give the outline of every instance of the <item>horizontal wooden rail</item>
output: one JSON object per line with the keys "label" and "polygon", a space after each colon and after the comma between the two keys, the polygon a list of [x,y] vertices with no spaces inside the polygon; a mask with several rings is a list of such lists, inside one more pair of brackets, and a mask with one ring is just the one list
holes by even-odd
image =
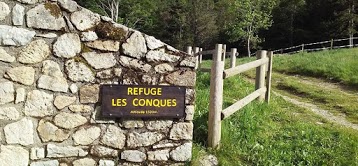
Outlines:
{"label": "horizontal wooden rail", "polygon": [[[319,45],[329,43],[334,43],[343,41],[356,40],[358,39],[358,37],[354,37],[350,38],[336,39],[334,39],[326,41],[317,42],[313,43],[303,44],[297,46],[293,46],[291,47],[278,49],[273,51],[275,54],[275,52],[279,52],[293,49],[302,47],[302,45],[307,46]],[[337,46],[332,48],[342,48],[349,47],[352,45],[345,45],[343,46]],[[293,52],[288,52],[287,54],[299,52],[301,51],[291,51]],[[316,48],[316,50],[311,49],[311,50],[308,51],[315,51],[320,49],[318,48]],[[354,45],[353,46],[358,46],[356,45],[352,44]],[[308,49],[303,49],[306,50]]]}
{"label": "horizontal wooden rail", "polygon": [[244,98],[240,100],[234,104],[223,110],[221,114],[221,118],[222,120],[227,118],[238,110],[239,110],[254,100],[258,97],[266,92],[266,88],[265,87],[257,90],[252,93]]}
{"label": "horizontal wooden rail", "polygon": [[306,52],[318,51],[323,50],[328,50],[332,48],[328,47],[324,47],[322,48],[309,49],[305,49]]}
{"label": "horizontal wooden rail", "polygon": [[[231,56],[232,54],[232,52],[226,52],[226,56]],[[235,53],[235,56],[238,56],[238,53]]]}
{"label": "horizontal wooden rail", "polygon": [[344,48],[351,47],[351,45],[347,45],[343,46],[338,46],[332,47],[335,49],[340,48]]}
{"label": "horizontal wooden rail", "polygon": [[257,67],[267,63],[268,62],[268,58],[264,58],[262,59],[261,59],[251,62],[241,65],[238,66],[234,68],[229,68],[231,69],[224,70],[224,74],[223,75],[224,79],[228,78],[232,76],[234,76],[238,74],[246,71]]}
{"label": "horizontal wooden rail", "polygon": [[333,41],[324,41],[322,42],[313,43],[305,44],[305,46],[308,46],[320,44],[331,43]]}
{"label": "horizontal wooden rail", "polygon": [[195,54],[197,55],[201,54],[202,55],[207,55],[214,54],[215,50],[208,50],[204,51],[200,51],[197,53]]}

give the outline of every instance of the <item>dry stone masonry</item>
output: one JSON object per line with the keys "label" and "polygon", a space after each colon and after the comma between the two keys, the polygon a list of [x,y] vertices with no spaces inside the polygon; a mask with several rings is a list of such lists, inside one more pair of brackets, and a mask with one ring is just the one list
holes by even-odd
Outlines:
{"label": "dry stone masonry", "polygon": [[[114,22],[109,18],[92,12],[79,6],[74,0],[0,0],[0,145],[0,165],[33,166],[77,166],[84,165],[88,166],[143,165],[183,165],[191,159],[195,89],[195,58],[168,45],[152,37]],[[185,117],[178,119],[114,119],[102,118],[100,114],[100,88],[102,84],[139,85],[160,85],[183,86],[187,87],[185,99]]]}

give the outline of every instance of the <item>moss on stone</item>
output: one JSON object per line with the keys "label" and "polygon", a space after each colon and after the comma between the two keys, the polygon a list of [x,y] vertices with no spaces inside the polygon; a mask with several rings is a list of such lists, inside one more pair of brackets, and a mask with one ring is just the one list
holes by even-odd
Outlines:
{"label": "moss on stone", "polygon": [[73,60],[76,62],[83,62],[84,61],[80,56],[76,56],[72,58],[74,59]]}
{"label": "moss on stone", "polygon": [[81,45],[82,49],[81,47],[82,53],[92,52],[92,49],[87,46],[83,43],[81,43]]}
{"label": "moss on stone", "polygon": [[48,10],[49,10],[51,15],[57,18],[58,18],[62,16],[62,12],[59,6],[53,3],[50,3],[48,2],[44,4],[44,7]]}
{"label": "moss on stone", "polygon": [[109,39],[122,41],[125,40],[127,32],[122,28],[118,27],[116,27],[111,23],[105,22],[101,22],[101,23],[97,25],[95,30],[97,34],[100,38],[104,38]]}
{"label": "moss on stone", "polygon": [[96,74],[95,68],[94,70],[91,65],[84,59],[80,56],[76,56],[72,58],[76,63],[80,63],[84,64],[87,68],[91,70],[92,74],[96,75],[94,74]]}

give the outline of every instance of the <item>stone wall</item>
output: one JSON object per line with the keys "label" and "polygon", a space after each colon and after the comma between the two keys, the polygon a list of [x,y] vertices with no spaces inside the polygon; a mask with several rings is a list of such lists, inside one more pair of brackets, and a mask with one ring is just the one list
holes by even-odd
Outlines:
{"label": "stone wall", "polygon": [[[99,15],[79,6],[73,0],[0,0],[0,143],[0,165],[63,166],[98,165],[102,166],[123,165],[183,165],[191,158],[195,89],[195,58],[177,50],[153,37],[113,22],[110,18]],[[101,84],[146,85],[170,85],[187,87],[186,94],[186,117],[179,119],[104,119],[100,117],[99,88]]]}

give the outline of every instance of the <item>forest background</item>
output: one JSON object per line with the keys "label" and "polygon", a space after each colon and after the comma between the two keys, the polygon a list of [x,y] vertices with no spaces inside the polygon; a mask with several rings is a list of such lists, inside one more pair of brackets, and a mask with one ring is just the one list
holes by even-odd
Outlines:
{"label": "forest background", "polygon": [[184,50],[186,46],[197,46],[206,49],[211,49],[217,43],[227,44],[228,48],[236,47],[240,49],[240,54],[246,56],[255,50],[262,49],[273,50],[306,43],[357,36],[358,22],[358,0],[75,0],[81,5],[101,14],[109,16],[115,21],[122,24],[153,36],[179,49]]}

